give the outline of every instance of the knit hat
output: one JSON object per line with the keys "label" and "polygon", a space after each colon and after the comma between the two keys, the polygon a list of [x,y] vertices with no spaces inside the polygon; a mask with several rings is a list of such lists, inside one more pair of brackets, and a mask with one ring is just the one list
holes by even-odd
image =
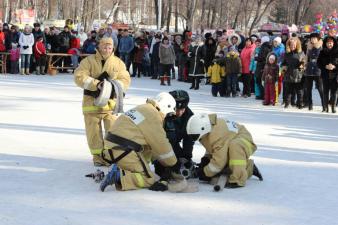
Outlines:
{"label": "knit hat", "polygon": [[268,58],[269,60],[272,59],[275,61],[276,60],[276,56],[273,54],[271,54]]}
{"label": "knit hat", "polygon": [[261,42],[262,44],[266,42],[269,42],[270,40],[269,36],[263,36],[261,40]]}
{"label": "knit hat", "polygon": [[282,41],[281,37],[276,37],[276,39],[275,37],[273,41],[276,42],[277,42],[278,45],[280,45]]}

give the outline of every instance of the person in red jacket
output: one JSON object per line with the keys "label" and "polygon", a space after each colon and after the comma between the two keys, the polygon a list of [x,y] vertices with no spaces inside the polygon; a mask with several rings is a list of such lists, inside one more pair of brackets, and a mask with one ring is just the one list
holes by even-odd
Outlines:
{"label": "person in red jacket", "polygon": [[81,42],[79,36],[78,38],[78,33],[75,31],[73,31],[73,35],[70,41],[70,48],[67,53],[70,54],[72,54],[71,59],[71,66],[75,67],[73,68],[75,69],[77,68],[79,63],[80,45]]}
{"label": "person in red jacket", "polygon": [[46,56],[46,50],[45,45],[43,42],[43,36],[39,35],[41,36],[38,36],[36,42],[34,46],[34,55],[36,62],[36,74],[39,75],[45,75]]}

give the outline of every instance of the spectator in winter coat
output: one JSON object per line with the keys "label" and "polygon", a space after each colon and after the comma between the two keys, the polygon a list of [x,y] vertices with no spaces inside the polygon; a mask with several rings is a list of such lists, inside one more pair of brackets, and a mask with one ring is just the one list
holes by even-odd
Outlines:
{"label": "spectator in winter coat", "polygon": [[[173,45],[175,53],[175,66],[177,66],[179,72],[180,69],[180,66],[179,61],[183,54],[183,50],[181,48],[182,40],[182,36],[180,35],[176,35],[174,39]],[[178,81],[183,81],[183,79],[182,74],[178,73]]]}
{"label": "spectator in winter coat", "polygon": [[119,42],[119,52],[121,60],[126,64],[127,68],[128,69],[130,65],[130,55],[132,51],[134,48],[134,43],[133,38],[129,36],[129,32],[128,30],[124,30],[123,32],[123,36],[121,38]]}
{"label": "spectator in winter coat", "polygon": [[17,44],[19,43],[20,33],[19,34],[16,30],[16,26],[14,25],[13,24],[10,30],[6,36],[5,45],[6,43],[6,50],[9,51],[12,47],[12,43],[16,43]]}
{"label": "spectator in winter coat", "polygon": [[142,72],[143,72],[142,64],[144,55],[144,50],[146,43],[146,41],[143,33],[141,32],[137,32],[135,35],[135,42],[134,40],[135,45],[133,61],[133,73],[132,77],[136,77],[136,72],[137,74],[137,76],[140,77],[141,73]]}
{"label": "spectator in winter coat", "polygon": [[79,62],[80,46],[80,39],[76,31],[74,31],[74,37],[73,35],[70,41],[70,48],[67,53],[70,54],[72,54],[71,59],[71,66],[75,68],[77,68]]}
{"label": "spectator in winter coat", "polygon": [[166,79],[169,87],[171,85],[170,76],[170,71],[172,66],[175,62],[175,53],[172,45],[170,45],[168,37],[164,37],[162,40],[162,42],[159,48],[159,55],[161,67],[161,73],[160,77],[161,81],[161,85],[165,85],[164,82]]}
{"label": "spectator in winter coat", "polygon": [[230,98],[230,94],[232,94],[232,97],[236,97],[237,93],[236,94],[237,89],[238,77],[242,72],[242,68],[241,61],[239,54],[236,48],[231,48],[225,59],[226,78],[227,80],[227,91],[226,96]]}
{"label": "spectator in winter coat", "polygon": [[9,50],[10,56],[10,70],[11,74],[18,74],[19,72],[19,62],[20,54],[20,50],[17,43],[12,43],[11,49]]}
{"label": "spectator in winter coat", "polygon": [[3,25],[0,21],[0,52],[5,52],[6,50],[5,41],[6,37],[4,32],[3,29]]}
{"label": "spectator in winter coat", "polygon": [[25,75],[23,74],[29,75],[30,62],[30,58],[33,52],[32,48],[34,44],[34,37],[32,33],[31,32],[31,27],[28,25],[26,25],[24,29],[23,33],[21,33],[19,40],[20,49],[21,59],[21,75]]}
{"label": "spectator in winter coat", "polygon": [[319,34],[317,33],[312,33],[310,36],[310,42],[308,42],[307,49],[305,67],[305,72],[304,77],[305,75],[306,90],[306,94],[305,94],[307,99],[308,109],[311,110],[313,109],[312,92],[313,86],[313,82],[315,82],[317,88],[320,96],[323,109],[323,112],[327,110],[323,101],[323,83],[321,75],[321,71],[317,64],[317,62],[320,52],[322,49],[322,45],[323,43]]}
{"label": "spectator in winter coat", "polygon": [[257,38],[255,41],[256,48],[255,49],[251,58],[250,65],[250,73],[254,75],[254,87],[256,99],[261,99],[261,96],[264,94],[259,92],[261,91],[257,83],[257,79],[255,75],[256,67],[257,69],[257,65],[256,56],[257,58],[260,51],[261,43],[261,39]]}
{"label": "spectator in winter coat", "polygon": [[84,41],[83,48],[83,52],[89,54],[95,54],[97,46],[96,35],[96,31],[92,31],[91,34],[85,42]]}
{"label": "spectator in winter coat", "polygon": [[79,32],[80,44],[81,49],[82,47],[83,46],[85,41],[86,41],[88,37],[86,33],[85,34],[84,29],[85,28],[81,27]]}
{"label": "spectator in winter coat", "polygon": [[[285,46],[283,45],[281,37],[275,37],[273,40],[273,52],[276,54],[277,58],[277,62],[280,67],[283,61],[285,53]],[[283,77],[281,76],[280,75],[278,81],[278,85],[276,88],[276,100],[275,98],[276,103],[278,102],[278,98],[280,91],[281,93]]]}
{"label": "spectator in winter coat", "polygon": [[270,105],[275,105],[275,85],[278,79],[279,69],[279,67],[277,63],[277,58],[276,54],[272,53],[270,53],[267,58],[267,62],[264,68],[262,76],[262,80],[264,83],[264,89],[265,87],[264,94],[264,98],[263,105],[267,105],[272,104]]}
{"label": "spectator in winter coat", "polygon": [[36,42],[34,46],[34,54],[36,62],[36,74],[39,75],[45,75],[45,71],[46,59],[46,50],[45,46],[43,42],[43,36],[39,36],[36,38]]}
{"label": "spectator in winter coat", "polygon": [[72,35],[70,31],[68,26],[65,26],[63,31],[59,34],[61,43],[60,44],[60,49],[62,53],[67,53],[67,52],[70,47],[70,40]]}
{"label": "spectator in winter coat", "polygon": [[46,43],[46,39],[44,35],[44,34],[40,28],[40,24],[38,23],[34,23],[34,28],[32,32],[32,33],[34,37],[35,42],[36,42],[38,37],[42,36],[43,38],[43,43]]}
{"label": "spectator in winter coat", "polygon": [[227,37],[224,35],[225,36],[221,36],[218,38],[217,49],[216,47],[215,57],[219,55],[220,52],[223,52],[224,56],[225,54],[226,56],[229,51],[229,47],[230,45]]}
{"label": "spectator in winter coat", "polygon": [[155,37],[155,42],[156,42],[153,46],[153,53],[151,55],[151,63],[153,74],[151,79],[158,79],[158,78],[160,74],[160,65],[159,50],[161,42],[161,35],[156,34]]}
{"label": "spectator in winter coat", "polygon": [[113,30],[112,26],[108,26],[107,31],[104,36],[105,37],[109,37],[113,39],[114,47],[114,49],[117,49],[118,45],[118,39],[116,34]]}
{"label": "spectator in winter coat", "polygon": [[218,93],[219,93],[222,98],[225,95],[224,92],[225,89],[223,88],[222,83],[225,79],[225,68],[217,63],[217,59],[221,57],[221,53],[220,56],[217,56],[209,67],[207,71],[207,76],[210,77],[210,82],[212,86],[211,91],[212,92],[212,96],[217,97]]}
{"label": "spectator in winter coat", "polygon": [[250,72],[250,66],[251,58],[255,49],[255,45],[254,44],[250,38],[247,38],[245,41],[245,46],[240,55],[242,67],[242,71],[243,87],[243,97],[250,97],[251,95],[251,82],[252,76]]}
{"label": "spectator in winter coat", "polygon": [[305,59],[302,51],[300,39],[296,38],[291,38],[287,41],[286,52],[283,63],[282,62],[284,77],[284,82],[286,93],[285,106],[283,107],[288,108],[293,102],[292,96],[295,92],[297,96],[297,106],[300,110],[303,106],[303,90],[301,81],[303,76],[304,67],[304,63]]}
{"label": "spectator in winter coat", "polygon": [[318,65],[321,70],[321,76],[323,80],[323,97],[324,107],[327,113],[330,103],[331,107],[332,113],[336,113],[337,96],[338,80],[338,44],[336,38],[328,36],[324,40],[323,45],[323,49],[320,53],[318,59]]}
{"label": "spectator in winter coat", "polygon": [[259,99],[264,99],[264,90],[262,84],[262,75],[264,67],[266,63],[266,59],[268,54],[272,51],[272,45],[270,44],[270,40],[268,36],[263,36],[261,40],[261,46],[259,52],[257,56],[255,56],[255,59],[257,62],[255,73],[256,83],[258,87],[260,95],[256,98]]}
{"label": "spectator in winter coat", "polygon": [[198,90],[199,88],[200,79],[204,77],[205,77],[207,71],[205,69],[204,64],[205,52],[204,43],[201,37],[199,36],[194,38],[196,39],[191,43],[191,44],[188,55],[189,59],[189,77],[191,78],[192,82],[190,89],[193,89]]}
{"label": "spectator in winter coat", "polygon": [[235,33],[235,34],[229,36],[228,39],[229,44],[228,51],[232,48],[235,48],[236,50],[236,51],[240,52],[239,49],[239,45],[241,45],[242,40],[240,36],[239,35]]}
{"label": "spectator in winter coat", "polygon": [[[216,41],[211,37],[209,37],[209,38],[205,40],[204,49],[205,53],[204,62],[205,70],[207,71],[210,65],[211,66],[213,64],[213,60],[214,60],[217,47],[216,45]],[[223,58],[224,56],[224,51],[223,53]]]}

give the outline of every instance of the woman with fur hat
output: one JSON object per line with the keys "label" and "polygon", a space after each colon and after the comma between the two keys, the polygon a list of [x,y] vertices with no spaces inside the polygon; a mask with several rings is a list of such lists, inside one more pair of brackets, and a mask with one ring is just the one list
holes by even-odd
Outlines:
{"label": "woman with fur hat", "polygon": [[204,46],[203,48],[204,43],[201,37],[197,36],[195,39],[191,44],[188,55],[189,59],[189,77],[190,75],[192,82],[192,86],[189,88],[192,89],[198,90],[199,88],[200,79],[205,76],[205,69],[204,65],[205,51]]}
{"label": "woman with fur hat", "polygon": [[[336,113],[337,94],[338,82],[338,47],[337,40],[333,37],[328,36],[324,40],[323,49],[320,53],[318,59],[318,65],[321,70],[321,76],[323,80],[323,99],[325,111],[328,112],[328,105],[331,104],[332,113]],[[329,97],[330,94],[330,99]]]}
{"label": "woman with fur hat", "polygon": [[285,106],[283,107],[288,108],[291,101],[292,94],[295,93],[297,94],[297,106],[300,110],[303,106],[303,89],[302,80],[304,68],[304,64],[305,58],[303,51],[302,53],[301,43],[298,38],[291,38],[287,41],[286,52],[283,63],[282,63],[284,75],[284,82],[286,93]]}
{"label": "woman with fur hat", "polygon": [[319,33],[312,33],[310,36],[310,40],[307,45],[306,61],[305,63],[306,67],[304,77],[305,75],[306,91],[306,96],[308,105],[308,109],[311,110],[313,109],[312,92],[313,86],[313,82],[315,82],[316,87],[318,90],[321,99],[321,103],[323,108],[323,112],[326,111],[325,105],[323,101],[323,84],[321,75],[321,71],[317,64],[318,57],[322,48],[323,41],[322,43],[322,41]]}

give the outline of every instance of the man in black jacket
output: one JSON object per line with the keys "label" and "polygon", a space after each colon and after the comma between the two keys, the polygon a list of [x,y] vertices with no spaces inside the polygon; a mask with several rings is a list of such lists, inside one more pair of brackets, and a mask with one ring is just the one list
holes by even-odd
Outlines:
{"label": "man in black jacket", "polygon": [[[172,116],[167,116],[164,121],[164,128],[170,143],[172,146],[175,154],[181,165],[181,174],[187,178],[193,177],[194,169],[194,164],[192,160],[192,153],[193,149],[194,141],[191,137],[187,135],[186,128],[189,118],[194,114],[188,106],[189,100],[189,96],[187,92],[183,90],[175,90],[170,92],[169,93],[176,99],[176,115]],[[163,172],[164,168],[159,163],[155,161],[154,163],[155,169],[155,173],[160,176]]]}

